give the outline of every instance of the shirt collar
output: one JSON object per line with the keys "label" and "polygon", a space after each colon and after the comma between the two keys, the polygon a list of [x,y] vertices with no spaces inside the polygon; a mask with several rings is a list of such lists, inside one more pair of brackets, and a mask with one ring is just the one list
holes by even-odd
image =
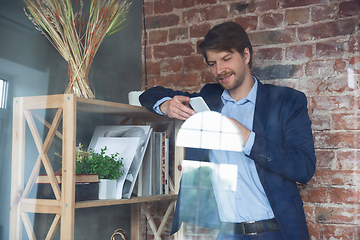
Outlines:
{"label": "shirt collar", "polygon": [[258,82],[256,78],[253,75],[253,78],[255,82],[252,88],[246,97],[237,101],[232,98],[227,90],[224,90],[221,96],[221,98],[224,104],[225,104],[230,101],[236,103],[242,104],[248,101],[249,101],[254,104],[255,104],[256,100],[256,95],[258,86]]}

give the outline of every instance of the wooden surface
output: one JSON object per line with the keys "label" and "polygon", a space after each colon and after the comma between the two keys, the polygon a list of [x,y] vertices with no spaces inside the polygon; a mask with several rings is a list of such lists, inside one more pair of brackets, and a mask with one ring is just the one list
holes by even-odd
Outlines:
{"label": "wooden surface", "polygon": [[75,203],[75,208],[87,208],[94,207],[109,206],[113,205],[130,204],[161,201],[175,201],[177,198],[177,194],[166,194],[161,195],[148,196],[140,197],[136,197],[128,199],[116,199],[98,200],[84,201],[80,201]]}

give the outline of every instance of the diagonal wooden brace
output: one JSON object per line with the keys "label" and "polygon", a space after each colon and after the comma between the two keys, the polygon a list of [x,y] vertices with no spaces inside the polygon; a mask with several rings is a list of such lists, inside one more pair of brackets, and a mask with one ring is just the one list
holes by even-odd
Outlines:
{"label": "diagonal wooden brace", "polygon": [[[44,142],[43,149],[43,151],[46,155],[48,151],[55,134],[62,137],[61,132],[60,134],[57,130],[59,125],[62,117],[62,108],[59,108],[55,116],[52,124],[47,127],[49,127],[49,131],[47,136]],[[28,182],[26,186],[22,195],[22,198],[27,198],[34,184],[39,173],[42,161],[41,160],[41,155],[39,154],[34,166]],[[40,115],[35,118],[40,119]],[[37,114],[37,112],[35,116],[34,113],[36,112],[32,112],[35,117]]]}
{"label": "diagonal wooden brace", "polygon": [[35,142],[36,146],[41,157],[42,163],[43,163],[51,184],[55,196],[57,200],[59,200],[61,195],[60,194],[60,189],[53,170],[48,157],[46,153],[44,151],[44,147],[42,143],[41,138],[36,126],[33,118],[30,111],[28,110],[24,110],[24,115],[28,123],[31,132]]}

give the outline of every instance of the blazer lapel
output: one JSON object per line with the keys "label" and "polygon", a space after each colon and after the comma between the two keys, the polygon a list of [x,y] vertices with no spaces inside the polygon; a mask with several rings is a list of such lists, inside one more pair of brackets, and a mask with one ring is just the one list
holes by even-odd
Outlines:
{"label": "blazer lapel", "polygon": [[266,122],[270,108],[271,104],[271,98],[269,98],[269,91],[258,79],[258,85],[256,101],[254,114],[253,127],[253,131],[258,134],[263,135],[265,127]]}

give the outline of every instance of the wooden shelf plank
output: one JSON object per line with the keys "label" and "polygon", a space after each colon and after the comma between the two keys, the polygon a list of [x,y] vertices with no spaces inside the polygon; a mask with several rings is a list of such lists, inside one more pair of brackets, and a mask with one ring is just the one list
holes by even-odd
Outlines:
{"label": "wooden shelf plank", "polygon": [[59,200],[41,199],[36,199],[26,198],[21,200],[21,212],[25,212],[44,213],[50,213],[57,214],[61,213],[61,209],[60,202]]}
{"label": "wooden shelf plank", "polygon": [[138,197],[127,199],[116,199],[98,200],[84,201],[80,201],[75,203],[75,208],[88,208],[93,207],[108,206],[126,204],[132,204],[148,202],[165,201],[175,201],[177,198],[177,194],[165,194],[163,195],[158,195],[142,197]]}

